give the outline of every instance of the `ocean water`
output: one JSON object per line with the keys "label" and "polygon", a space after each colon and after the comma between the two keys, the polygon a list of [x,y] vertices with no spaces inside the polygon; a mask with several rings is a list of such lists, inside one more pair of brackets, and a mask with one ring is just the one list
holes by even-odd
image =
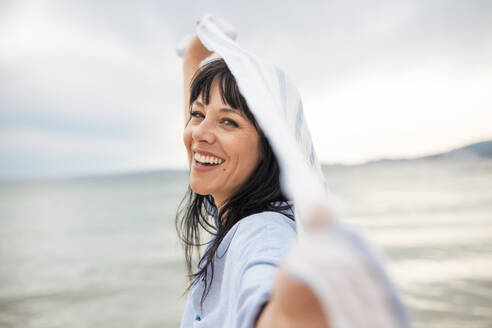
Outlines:
{"label": "ocean water", "polygon": [[[0,183],[0,327],[177,327],[184,307],[185,266],[174,228],[175,210],[186,189],[186,172],[161,172],[137,175]],[[492,160],[422,160],[405,162],[383,162],[350,167],[340,166],[325,167],[325,173],[329,186],[344,204],[348,222],[365,232],[367,237],[386,254],[388,269],[410,312],[414,327],[439,328],[465,327],[476,328],[492,327]]]}

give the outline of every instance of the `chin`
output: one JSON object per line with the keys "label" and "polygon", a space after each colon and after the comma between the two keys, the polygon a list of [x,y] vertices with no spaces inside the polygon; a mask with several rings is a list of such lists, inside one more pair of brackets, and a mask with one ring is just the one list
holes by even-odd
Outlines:
{"label": "chin", "polygon": [[190,186],[193,192],[199,195],[206,196],[210,194],[211,193],[205,190],[202,190],[191,187],[191,184]]}
{"label": "chin", "polygon": [[192,190],[197,194],[202,195],[207,195],[211,194],[211,189],[206,184],[195,181],[190,177],[189,185]]}

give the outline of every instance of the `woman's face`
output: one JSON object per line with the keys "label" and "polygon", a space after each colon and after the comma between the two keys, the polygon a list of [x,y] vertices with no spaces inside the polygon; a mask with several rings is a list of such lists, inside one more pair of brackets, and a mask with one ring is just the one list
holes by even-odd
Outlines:
{"label": "woman's face", "polygon": [[224,201],[231,196],[241,187],[256,168],[261,158],[260,137],[254,125],[248,119],[241,110],[233,108],[222,101],[218,85],[214,80],[210,93],[210,102],[207,106],[200,95],[194,102],[191,107],[190,121],[186,125],[184,132],[184,143],[187,150],[190,167],[190,186],[194,192],[203,195],[212,194],[218,207],[221,207]]}

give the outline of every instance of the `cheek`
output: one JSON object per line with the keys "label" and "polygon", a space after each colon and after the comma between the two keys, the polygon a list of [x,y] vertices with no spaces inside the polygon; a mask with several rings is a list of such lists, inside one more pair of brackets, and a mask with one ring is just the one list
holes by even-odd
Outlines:
{"label": "cheek", "polygon": [[189,161],[191,161],[191,157],[192,153],[191,151],[192,137],[192,132],[191,128],[187,127],[184,129],[183,138],[183,142],[187,151]]}
{"label": "cheek", "polygon": [[259,140],[254,136],[249,138],[247,143],[243,144],[240,157],[240,164],[242,167],[243,175],[249,176],[256,168],[260,160],[261,156],[261,150]]}

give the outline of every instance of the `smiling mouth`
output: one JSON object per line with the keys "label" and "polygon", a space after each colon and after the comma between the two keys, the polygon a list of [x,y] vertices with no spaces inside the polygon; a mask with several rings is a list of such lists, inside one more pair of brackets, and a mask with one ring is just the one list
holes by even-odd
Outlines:
{"label": "smiling mouth", "polygon": [[214,166],[219,165],[225,162],[223,159],[213,156],[207,155],[207,156],[199,154],[200,153],[195,152],[194,155],[194,160],[195,160],[197,164],[205,166]]}

